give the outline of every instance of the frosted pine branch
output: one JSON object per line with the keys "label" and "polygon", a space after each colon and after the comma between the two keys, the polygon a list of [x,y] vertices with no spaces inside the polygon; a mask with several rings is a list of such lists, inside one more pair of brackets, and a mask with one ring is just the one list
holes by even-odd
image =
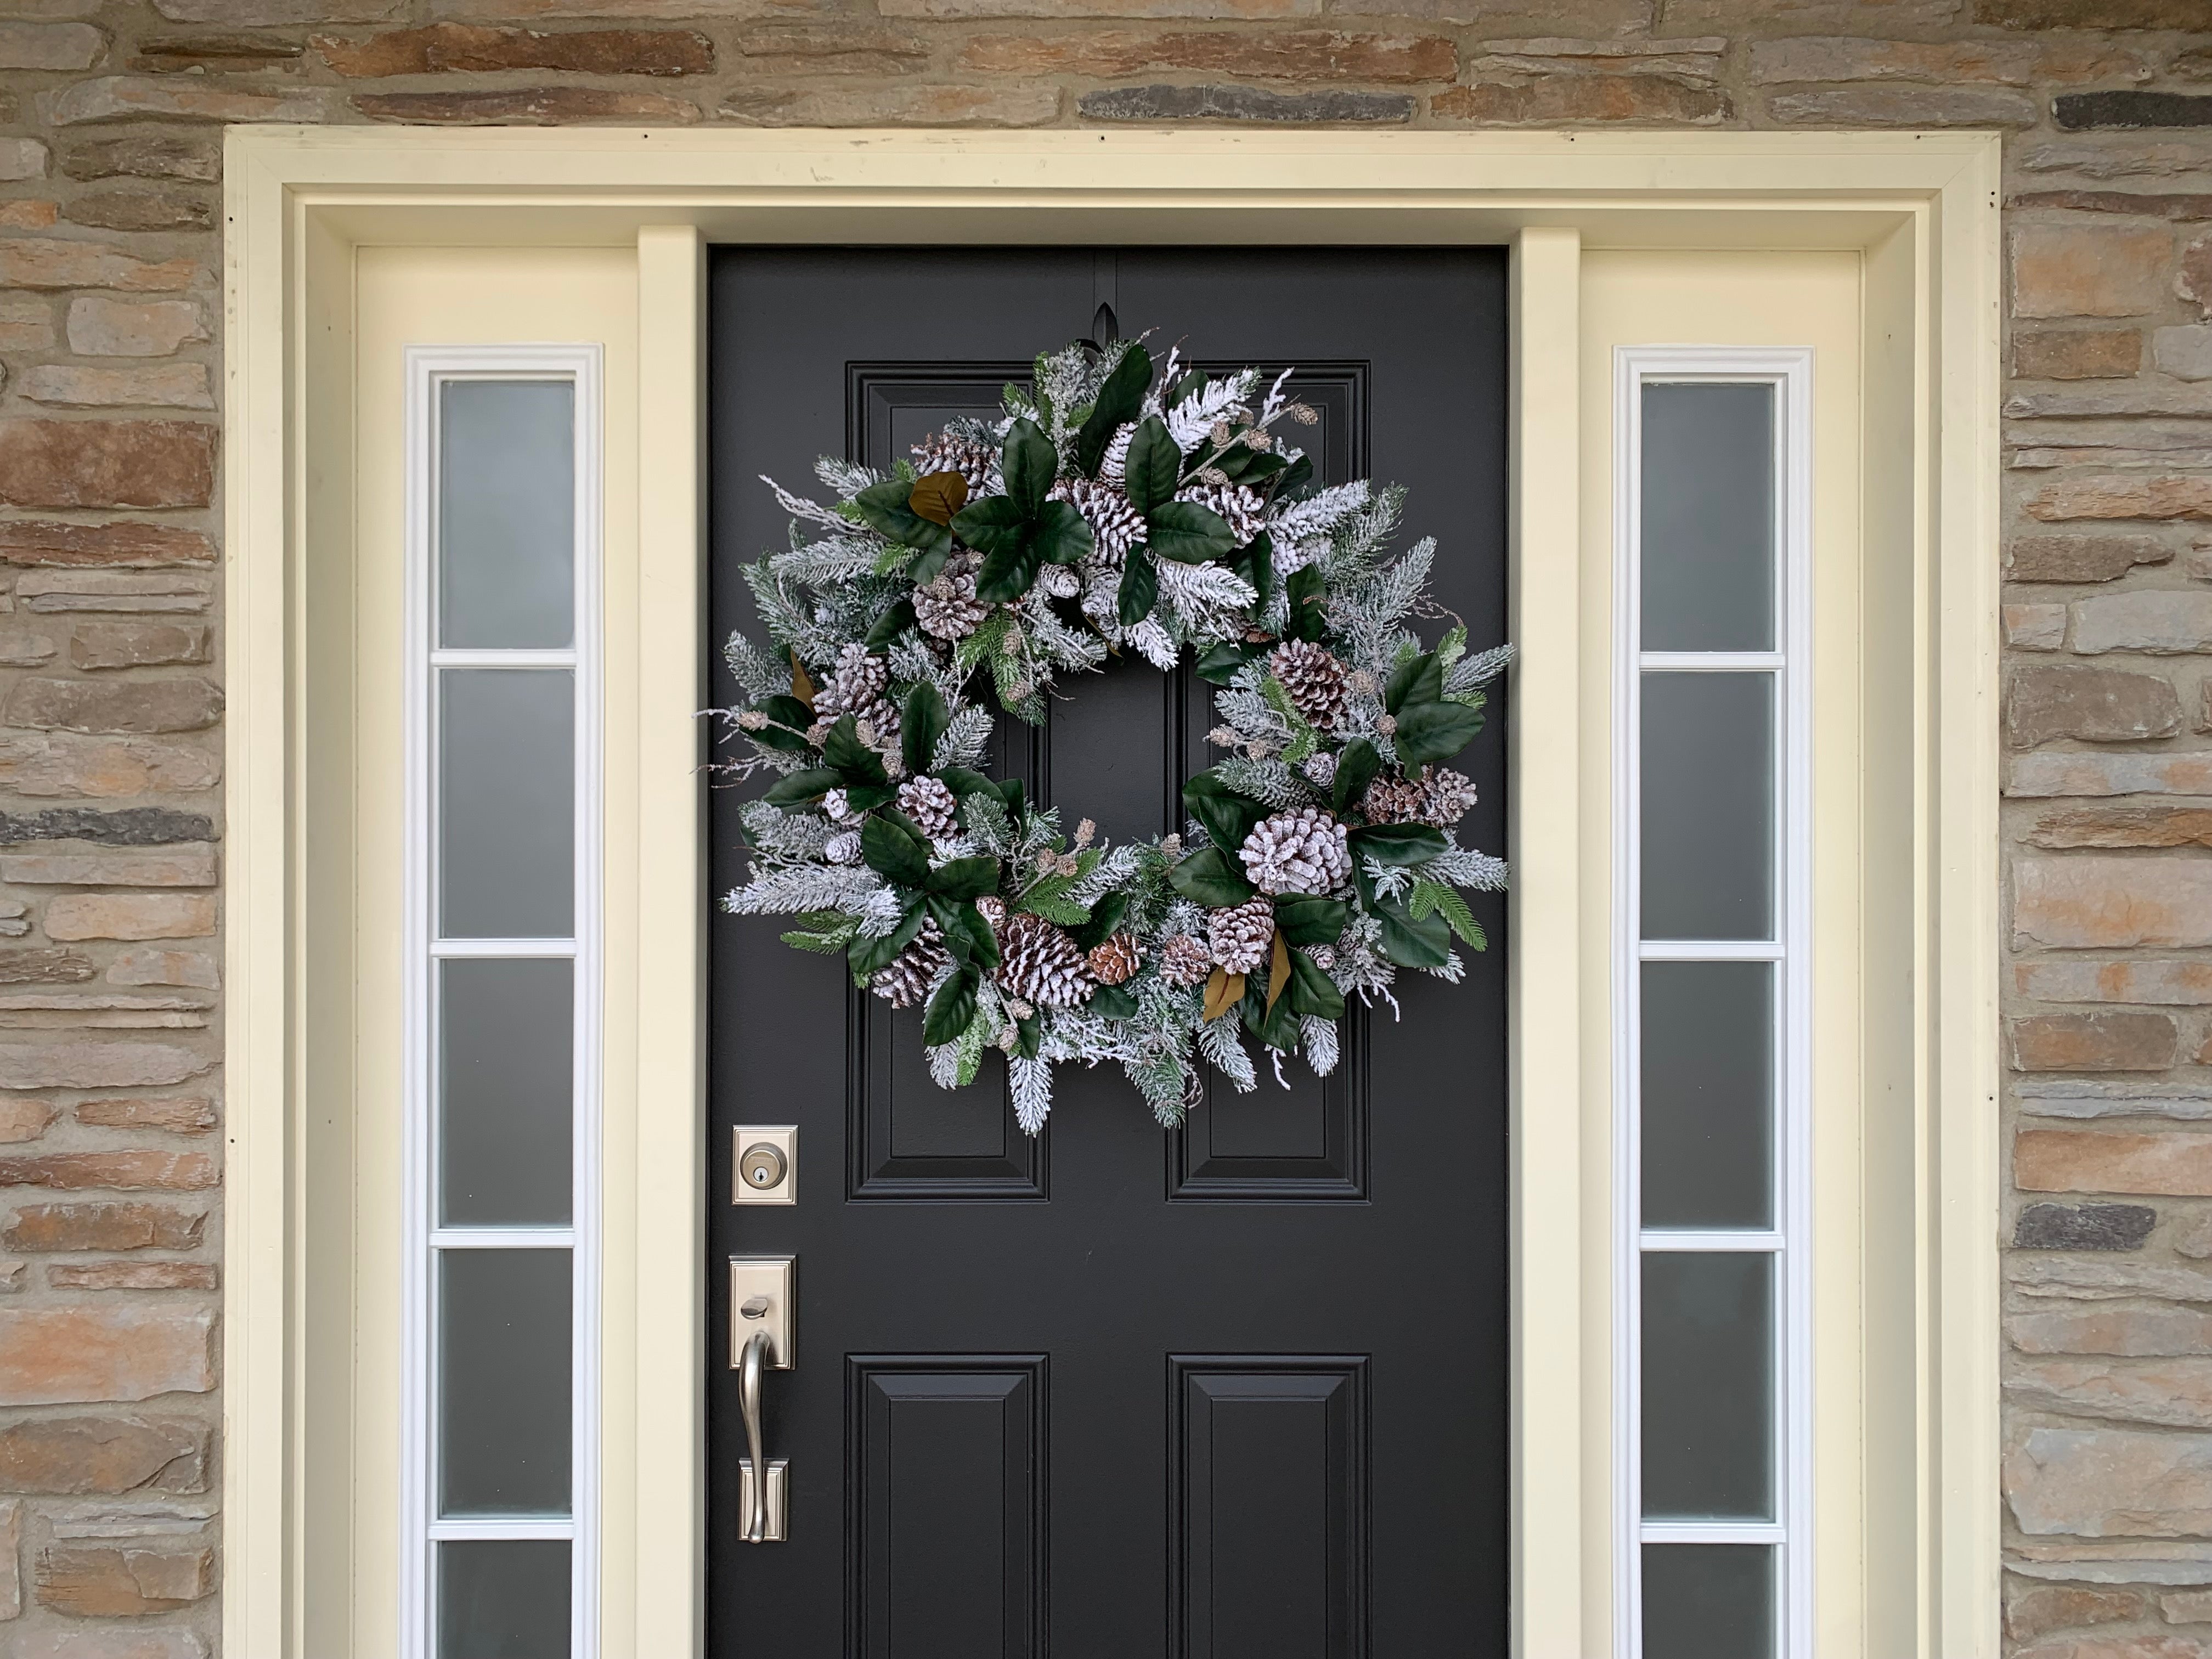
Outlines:
{"label": "frosted pine branch", "polygon": [[819,524],[836,530],[843,531],[851,529],[850,522],[835,511],[809,499],[794,495],[766,475],[760,475],[762,481],[769,485],[780,506],[794,517]]}
{"label": "frosted pine branch", "polygon": [[1515,647],[1509,644],[1497,647],[1463,659],[1449,671],[1443,681],[1446,696],[1458,696],[1476,690],[1498,678],[1513,662]]}
{"label": "frosted pine branch", "polygon": [[1024,1132],[1033,1136],[1040,1133],[1050,1111],[1052,1102],[1052,1075],[1048,1061],[1015,1057],[1008,1060],[1009,1079],[1018,1122]]}
{"label": "frosted pine branch", "polygon": [[774,660],[741,633],[732,632],[724,647],[723,655],[726,666],[750,698],[757,700],[788,690],[789,676],[788,665]]}
{"label": "frosted pine branch", "polygon": [[757,872],[744,887],[733,890],[725,897],[724,908],[732,914],[794,915],[813,910],[836,909],[854,915],[866,915],[873,893],[888,893],[875,873],[865,867],[809,865],[777,866]]}
{"label": "frosted pine branch", "polygon": [[1455,846],[1425,863],[1421,873],[1462,888],[1480,891],[1504,891],[1509,884],[1509,866],[1505,860],[1478,851]]}
{"label": "frosted pine branch", "polygon": [[1251,1092],[1257,1085],[1252,1059],[1240,1040],[1237,1018],[1231,1012],[1200,1024],[1196,1032],[1198,1047],[1206,1060],[1231,1081],[1239,1092]]}

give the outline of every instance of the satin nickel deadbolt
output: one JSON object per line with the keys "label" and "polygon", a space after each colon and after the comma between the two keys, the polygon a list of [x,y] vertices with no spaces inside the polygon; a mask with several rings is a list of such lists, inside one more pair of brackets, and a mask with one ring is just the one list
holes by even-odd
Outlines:
{"label": "satin nickel deadbolt", "polygon": [[797,1129],[795,1126],[737,1126],[733,1131],[735,1152],[732,1204],[789,1205],[795,1202],[795,1168]]}

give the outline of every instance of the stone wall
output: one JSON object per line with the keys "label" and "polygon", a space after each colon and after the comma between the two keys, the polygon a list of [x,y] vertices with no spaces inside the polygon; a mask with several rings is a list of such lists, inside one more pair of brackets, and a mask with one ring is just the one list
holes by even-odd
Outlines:
{"label": "stone wall", "polygon": [[2212,1659],[2212,0],[0,0],[0,1649],[18,1659],[206,1659],[217,1644],[220,785],[218,514],[219,124],[227,121],[1029,125],[1172,122],[2003,128],[2008,137],[2010,380],[2006,409],[2007,856],[2006,1054],[2013,1070],[2006,1492],[2010,1638],[2035,1659]]}

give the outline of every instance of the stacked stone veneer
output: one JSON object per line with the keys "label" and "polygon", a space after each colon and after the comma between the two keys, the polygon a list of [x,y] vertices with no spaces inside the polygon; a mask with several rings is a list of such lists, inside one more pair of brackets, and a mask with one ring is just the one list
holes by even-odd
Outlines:
{"label": "stacked stone veneer", "polygon": [[2005,1030],[2010,1089],[2006,1431],[2006,1620],[2014,1647],[2039,1659],[2212,1659],[2212,0],[0,0],[0,1651],[15,1659],[203,1659],[218,1649],[220,1032],[219,123],[225,121],[1050,125],[1169,122],[2002,128],[2008,135],[2009,366],[2005,449],[2007,697]]}

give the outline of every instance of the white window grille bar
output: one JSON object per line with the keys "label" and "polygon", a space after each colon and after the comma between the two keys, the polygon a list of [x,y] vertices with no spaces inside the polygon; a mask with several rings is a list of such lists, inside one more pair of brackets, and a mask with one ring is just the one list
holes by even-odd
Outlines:
{"label": "white window grille bar", "polygon": [[507,959],[574,957],[578,954],[578,942],[572,939],[503,939],[465,938],[434,939],[428,945],[429,955],[439,959],[485,958]]}
{"label": "white window grille bar", "polygon": [[[1643,1659],[1642,1547],[1646,1543],[1756,1543],[1776,1549],[1775,1650],[1780,1659],[1809,1659],[1812,1653],[1810,1146],[1810,971],[1805,942],[1810,930],[1811,351],[1740,348],[1623,347],[1614,351],[1614,933],[1615,1383],[1615,1659]],[[1646,940],[1640,937],[1640,684],[1644,672],[1768,672],[1778,680],[1777,939],[1765,941]],[[1640,967],[1646,961],[1769,961],[1778,964],[1773,1191],[1778,1226],[1767,1231],[1679,1232],[1641,1227]],[[1641,649],[1640,532],[1643,387],[1650,383],[1764,381],[1776,386],[1777,652],[1645,652]],[[1644,1521],[1642,1517],[1641,1257],[1652,1249],[1767,1253],[1777,1258],[1775,1521]]]}
{"label": "white window grille bar", "polygon": [[570,1249],[575,1248],[579,1235],[572,1228],[433,1228],[428,1237],[428,1249],[439,1251],[465,1249]]}
{"label": "white window grille bar", "polygon": [[428,1535],[432,1543],[449,1541],[574,1541],[578,1529],[573,1519],[517,1516],[434,1519],[428,1523]]}

